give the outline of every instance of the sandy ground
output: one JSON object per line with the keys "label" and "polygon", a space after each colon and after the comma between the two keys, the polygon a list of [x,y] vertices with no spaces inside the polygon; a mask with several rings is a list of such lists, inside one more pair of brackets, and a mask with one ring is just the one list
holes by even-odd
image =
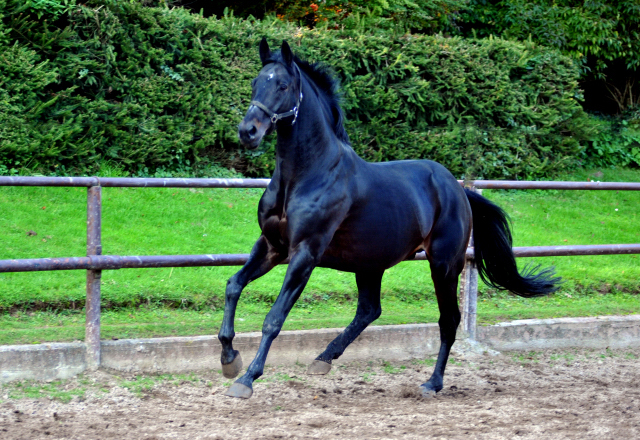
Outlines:
{"label": "sandy ground", "polygon": [[[445,389],[434,398],[418,398],[417,386],[427,379],[432,369],[432,360],[391,363],[376,361],[335,365],[328,377],[307,376],[303,365],[267,369],[262,379],[255,384],[253,397],[248,400],[226,398],[223,394],[229,383],[217,371],[172,377],[131,377],[100,371],[60,383],[26,383],[5,385],[0,390],[0,439],[8,439],[308,439],[314,438],[373,439],[475,438],[484,439],[636,439],[640,438],[640,349],[619,350],[574,350],[500,354],[496,356],[456,353],[447,371]],[[47,391],[47,387],[81,394],[64,403]],[[41,398],[17,397],[27,389],[36,390],[43,389]]]}

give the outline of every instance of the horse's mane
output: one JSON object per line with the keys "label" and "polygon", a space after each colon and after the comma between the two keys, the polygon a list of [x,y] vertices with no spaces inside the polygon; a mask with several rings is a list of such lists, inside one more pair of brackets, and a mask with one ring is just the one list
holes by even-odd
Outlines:
{"label": "horse's mane", "polygon": [[[349,137],[344,127],[344,119],[343,112],[340,106],[340,96],[338,91],[339,81],[334,78],[327,67],[318,63],[311,63],[294,56],[294,61],[298,66],[311,80],[320,92],[320,96],[325,102],[333,118],[333,129],[336,136],[339,140],[350,145]],[[285,64],[280,53],[272,53],[268,62],[278,62]]]}

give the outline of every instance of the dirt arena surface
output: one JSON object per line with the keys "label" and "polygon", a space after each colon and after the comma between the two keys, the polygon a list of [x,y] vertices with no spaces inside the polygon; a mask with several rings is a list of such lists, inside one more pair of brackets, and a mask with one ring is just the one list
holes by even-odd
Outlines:
{"label": "dirt arena surface", "polygon": [[255,384],[253,397],[248,400],[226,398],[223,394],[229,383],[216,371],[195,374],[138,377],[100,371],[66,381],[49,383],[25,382],[0,387],[0,439],[308,439],[422,439],[426,438],[461,439],[586,439],[640,438],[640,349],[606,350],[580,350],[504,353],[496,356],[455,353],[447,371],[445,389],[434,398],[420,398],[416,388],[431,374],[433,360],[386,363],[379,361],[337,364],[327,377],[307,376],[303,365],[267,369],[262,379]]}

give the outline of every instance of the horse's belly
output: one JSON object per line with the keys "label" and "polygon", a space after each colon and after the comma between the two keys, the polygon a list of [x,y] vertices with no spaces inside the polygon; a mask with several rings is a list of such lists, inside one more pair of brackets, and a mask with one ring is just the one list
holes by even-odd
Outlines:
{"label": "horse's belly", "polygon": [[378,231],[373,228],[362,227],[355,231],[338,230],[322,257],[320,265],[340,270],[353,272],[370,269],[386,269],[404,260],[422,245],[422,240],[419,233],[411,234],[408,230]]}

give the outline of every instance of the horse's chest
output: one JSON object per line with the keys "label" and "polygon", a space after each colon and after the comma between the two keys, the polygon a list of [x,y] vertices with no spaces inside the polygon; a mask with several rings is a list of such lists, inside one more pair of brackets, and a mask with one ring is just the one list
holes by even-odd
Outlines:
{"label": "horse's chest", "polygon": [[330,224],[340,224],[336,219],[344,216],[344,197],[337,197],[330,191],[306,191],[302,197],[299,193],[296,197],[292,196],[291,191],[284,191],[276,194],[272,193],[263,198],[260,211],[260,224],[263,234],[272,245],[277,248],[288,248],[290,243],[299,241],[311,237],[317,237],[328,234],[333,235],[334,229],[326,226]]}
{"label": "horse's chest", "polygon": [[[277,197],[268,197],[263,199],[259,212],[259,221],[263,234],[272,245],[277,248],[286,248],[288,244],[287,234],[288,220],[284,203]],[[275,203],[267,203],[271,201]]]}

